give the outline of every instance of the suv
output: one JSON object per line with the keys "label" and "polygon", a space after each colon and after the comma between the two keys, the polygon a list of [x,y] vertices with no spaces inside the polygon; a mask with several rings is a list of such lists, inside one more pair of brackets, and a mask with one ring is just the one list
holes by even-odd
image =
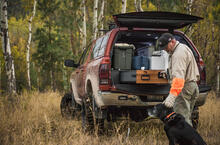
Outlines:
{"label": "suv", "polygon": [[167,59],[161,55],[161,51],[157,50],[157,40],[163,32],[171,32],[178,41],[187,45],[192,51],[197,62],[200,74],[200,81],[198,82],[200,93],[199,97],[197,99],[192,118],[195,129],[198,122],[198,107],[204,105],[210,87],[206,85],[206,78],[205,65],[198,51],[190,39],[182,32],[176,30],[176,29],[185,27],[202,19],[202,18],[190,15],[170,12],[133,12],[123,14],[113,15],[115,25],[111,25],[110,29],[107,33],[96,40],[90,46],[85,49],[78,63],[76,63],[72,60],[65,60],[65,66],[76,68],[72,74],[70,79],[71,89],[71,93],[65,94],[61,101],[61,112],[63,116],[78,116],[81,111],[82,115],[82,126],[84,130],[93,130],[97,127],[99,132],[103,131],[104,127],[104,120],[113,121],[125,116],[137,122],[142,121],[148,117],[147,110],[156,104],[161,103],[167,96],[169,92],[170,86],[166,78],[160,77],[160,72],[166,70]]}

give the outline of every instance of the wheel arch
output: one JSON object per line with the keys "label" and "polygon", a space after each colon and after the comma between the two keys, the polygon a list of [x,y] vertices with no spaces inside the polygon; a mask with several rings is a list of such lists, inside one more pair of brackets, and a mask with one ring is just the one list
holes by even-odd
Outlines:
{"label": "wheel arch", "polygon": [[70,82],[71,91],[72,99],[74,99],[76,102],[77,103],[81,105],[82,105],[82,100],[79,96],[77,89],[76,84],[74,79],[71,79]]}
{"label": "wheel arch", "polygon": [[87,75],[85,87],[85,93],[87,93],[92,92],[96,103],[98,107],[99,106],[103,106],[102,96],[100,96],[98,92],[99,92],[99,82],[97,76],[93,75]]}

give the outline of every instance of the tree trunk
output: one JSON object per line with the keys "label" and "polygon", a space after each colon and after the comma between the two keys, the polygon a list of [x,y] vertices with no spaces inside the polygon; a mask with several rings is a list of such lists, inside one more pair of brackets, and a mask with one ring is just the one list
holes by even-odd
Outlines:
{"label": "tree trunk", "polygon": [[[187,5],[187,12],[190,16],[192,13],[192,5],[194,0],[188,0]],[[193,33],[192,28],[192,27],[190,26],[188,34],[188,35],[190,38]]]}
{"label": "tree trunk", "polygon": [[220,76],[219,78],[220,74],[220,62],[218,59],[217,66],[217,79],[216,77],[217,81],[216,86],[217,97],[220,97],[220,93],[219,82]]}
{"label": "tree trunk", "polygon": [[136,9],[136,12],[142,12],[143,11],[141,3],[142,3],[142,0],[137,0],[139,1],[135,0],[134,0],[134,4]]}
{"label": "tree trunk", "polygon": [[137,6],[137,0],[134,0],[134,6],[136,11],[138,11]]}
{"label": "tree trunk", "polygon": [[218,44],[217,48],[218,46],[217,57],[217,76],[216,80],[217,78],[216,90],[217,94],[216,92],[218,98],[220,98],[220,81],[219,83],[220,79],[220,37],[218,40]]}
{"label": "tree trunk", "polygon": [[83,37],[82,48],[84,49],[86,46],[86,40],[87,36],[86,27],[86,3],[85,2],[87,1],[83,0],[82,5],[83,3],[83,30],[82,28],[83,33],[82,31],[83,35],[82,33]]}
{"label": "tree trunk", "polygon": [[2,79],[1,72],[1,59],[0,62],[0,97],[1,95],[1,77]]}
{"label": "tree trunk", "polygon": [[149,0],[147,0],[147,9],[149,6]]}
{"label": "tree trunk", "polygon": [[95,40],[97,35],[97,31],[98,27],[97,29],[98,25],[98,21],[97,23],[98,17],[98,0],[94,0],[93,15],[93,40]]}
{"label": "tree trunk", "polygon": [[187,7],[187,13],[191,15],[192,13],[192,5],[194,0],[188,0]]}
{"label": "tree trunk", "polygon": [[156,0],[157,10],[158,11],[160,11],[160,1],[158,0]]}
{"label": "tree trunk", "polygon": [[35,0],[34,3],[32,15],[29,20],[29,36],[27,46],[27,50],[26,54],[27,53],[26,55],[27,69],[28,85],[29,90],[31,90],[31,86],[30,71],[30,47],[32,36],[32,21],[35,15],[36,9],[37,0]]}
{"label": "tree trunk", "polygon": [[2,2],[1,0],[1,27],[2,45],[3,53],[5,61],[6,73],[8,79],[7,83],[8,83],[7,85],[10,97],[11,96],[16,94],[16,80],[15,76],[14,61],[12,56],[11,53],[10,43],[9,38],[8,27],[7,10],[7,0],[3,0]]}
{"label": "tree trunk", "polygon": [[100,23],[101,27],[100,29],[103,31],[101,31],[101,35],[103,35],[104,23],[103,21],[104,17],[104,12],[105,4],[105,0],[102,0],[102,3],[100,12],[98,20],[99,24],[100,22],[101,24]]}
{"label": "tree trunk", "polygon": [[126,8],[127,0],[122,0],[122,6],[121,13],[126,13]]}

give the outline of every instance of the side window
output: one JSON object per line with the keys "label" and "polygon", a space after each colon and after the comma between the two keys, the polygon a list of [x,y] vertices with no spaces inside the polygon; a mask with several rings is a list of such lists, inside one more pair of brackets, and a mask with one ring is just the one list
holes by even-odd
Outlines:
{"label": "side window", "polygon": [[102,37],[98,39],[97,38],[95,45],[93,49],[93,58],[95,58],[99,56],[99,51],[101,47],[101,42],[102,44],[103,37]]}
{"label": "side window", "polygon": [[104,54],[107,44],[109,36],[110,35],[106,35],[103,39],[99,52],[98,55],[99,56],[105,55]]}
{"label": "side window", "polygon": [[89,50],[91,49],[86,49],[82,52],[84,53],[82,54],[80,59],[79,64],[84,64],[84,63],[86,60],[89,53]]}

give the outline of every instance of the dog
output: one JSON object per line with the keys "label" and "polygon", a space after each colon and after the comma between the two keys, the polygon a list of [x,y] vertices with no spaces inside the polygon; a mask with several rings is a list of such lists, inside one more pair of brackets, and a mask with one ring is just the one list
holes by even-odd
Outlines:
{"label": "dog", "polygon": [[156,105],[152,108],[148,110],[148,115],[151,117],[156,117],[160,119],[160,120],[164,122],[164,129],[169,140],[169,145],[178,145],[176,144],[183,145],[207,145],[200,135],[199,135],[197,131],[186,122],[184,117],[180,114],[174,112],[173,109],[174,108],[168,108],[163,104],[160,104]]}

